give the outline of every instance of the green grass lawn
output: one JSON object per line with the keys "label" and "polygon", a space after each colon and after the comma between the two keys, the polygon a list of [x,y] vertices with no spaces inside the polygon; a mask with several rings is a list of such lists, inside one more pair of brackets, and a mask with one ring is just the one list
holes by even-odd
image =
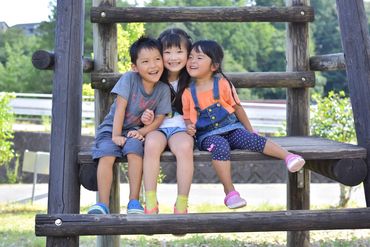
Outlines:
{"label": "green grass lawn", "polygon": [[[161,247],[167,246],[176,247],[232,247],[236,246],[245,247],[263,246],[276,247],[286,245],[286,232],[269,232],[267,233],[238,233],[206,234],[188,234],[183,237],[178,237],[171,235],[161,235],[147,236],[143,235],[133,236],[121,236],[121,246],[126,247],[146,246]],[[35,215],[39,213],[46,213],[46,208],[22,204],[8,204],[6,205],[0,205],[0,247],[32,247],[45,246],[46,237],[36,237],[34,234]],[[370,229],[366,230],[346,230],[324,231],[311,231],[310,233],[312,246],[329,246],[337,247],[370,246]],[[224,212],[228,210],[222,205],[217,206],[202,204],[202,205],[190,208],[190,212]],[[264,204],[254,208],[250,207],[246,210],[253,211],[283,210],[284,206],[275,206]],[[95,246],[96,237],[88,236],[82,236],[80,239],[80,246]],[[172,209],[170,206],[160,208],[162,213],[170,213]],[[86,208],[82,208],[81,213],[86,212]],[[240,208],[239,211],[244,211]]]}

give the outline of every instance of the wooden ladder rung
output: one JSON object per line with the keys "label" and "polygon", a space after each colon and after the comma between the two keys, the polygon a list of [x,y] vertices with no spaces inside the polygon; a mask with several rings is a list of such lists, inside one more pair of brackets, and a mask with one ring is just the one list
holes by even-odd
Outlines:
{"label": "wooden ladder rung", "polygon": [[60,214],[52,215],[40,214],[36,215],[35,232],[37,236],[53,236],[57,237],[85,235],[118,235],[141,234],[169,234],[198,233],[246,232],[287,231],[323,230],[342,229],[366,229],[370,228],[370,208],[358,208],[354,209],[308,210],[272,211],[274,212],[241,212],[219,213],[199,213],[183,215],[166,214],[152,215],[127,215],[121,214],[99,215],[75,214]]}
{"label": "wooden ladder rung", "polygon": [[[300,72],[252,72],[242,73],[240,72],[226,73],[226,76],[232,81],[236,88],[292,88],[315,87],[315,73],[311,71],[302,71]],[[111,90],[116,83],[122,75],[121,73],[91,73],[92,88],[96,89],[107,90]]]}
{"label": "wooden ladder rung", "polygon": [[91,16],[91,22],[96,23],[146,22],[185,22],[189,21],[200,22],[310,22],[314,21],[314,11],[312,7],[308,6],[280,7],[264,7],[260,6],[250,7],[229,7],[225,6],[211,7],[123,7],[100,6],[102,7],[92,7],[90,12]]}

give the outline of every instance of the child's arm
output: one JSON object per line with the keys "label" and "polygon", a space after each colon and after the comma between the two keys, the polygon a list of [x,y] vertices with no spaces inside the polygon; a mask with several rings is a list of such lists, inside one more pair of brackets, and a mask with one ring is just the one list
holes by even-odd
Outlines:
{"label": "child's arm", "polygon": [[138,130],[139,133],[143,136],[144,136],[148,133],[158,128],[161,124],[165,118],[165,115],[156,115],[152,123],[148,125],[146,125]]}
{"label": "child's arm", "polygon": [[253,128],[246,113],[241,105],[237,104],[232,107],[235,109],[235,114],[238,119],[249,132],[253,133]]}
{"label": "child's arm", "polygon": [[123,125],[125,113],[127,105],[127,100],[122,97],[118,95],[117,94],[116,103],[116,108],[114,116],[113,125],[112,136],[112,140],[115,144],[119,146],[123,146],[125,144],[126,140],[126,139],[122,134]]}

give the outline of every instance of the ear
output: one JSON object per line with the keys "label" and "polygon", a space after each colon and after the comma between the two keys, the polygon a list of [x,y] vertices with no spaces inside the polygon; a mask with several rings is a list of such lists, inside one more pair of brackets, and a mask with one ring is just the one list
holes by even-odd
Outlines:
{"label": "ear", "polygon": [[220,65],[221,64],[216,63],[212,63],[211,67],[211,71],[214,72],[218,70]]}
{"label": "ear", "polygon": [[135,64],[131,64],[131,67],[132,71],[137,72],[138,72],[137,66]]}

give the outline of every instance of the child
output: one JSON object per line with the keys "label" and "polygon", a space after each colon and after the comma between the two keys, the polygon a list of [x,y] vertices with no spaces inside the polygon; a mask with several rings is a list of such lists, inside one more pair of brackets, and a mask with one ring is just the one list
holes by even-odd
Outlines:
{"label": "child", "polygon": [[246,202],[234,188],[231,177],[230,150],[236,149],[249,150],[257,152],[261,152],[267,155],[285,160],[287,167],[290,172],[295,172],[301,169],[305,162],[302,157],[291,153],[269,140],[255,133],[245,112],[241,105],[235,89],[231,83],[223,73],[221,67],[223,56],[223,50],[215,41],[203,40],[193,44],[191,52],[188,59],[187,66],[188,73],[194,80],[184,92],[182,97],[183,105],[183,113],[189,135],[195,135],[197,147],[201,150],[207,150],[212,153],[212,164],[220,180],[223,185],[226,196],[224,200],[225,205],[231,209],[245,207]]}
{"label": "child", "polygon": [[[186,133],[186,126],[182,115],[182,103],[181,96],[184,90],[189,84],[190,78],[186,70],[186,63],[191,45],[191,39],[184,30],[173,28],[162,32],[158,39],[162,45],[163,59],[165,70],[161,80],[168,83],[171,87],[172,109],[172,114],[164,120],[159,129],[148,133],[145,140],[144,163],[143,171],[146,203],[145,210],[145,214],[157,214],[158,210],[157,197],[156,193],[157,187],[157,180],[160,168],[160,157],[167,145],[171,151],[176,157],[177,163],[177,173],[178,193],[174,209],[174,214],[186,214],[187,210],[188,198],[194,169],[193,164],[193,137]],[[152,114],[149,110],[142,116],[142,120],[145,124],[151,120]]]}
{"label": "child", "polygon": [[[150,38],[140,37],[130,48],[130,54],[133,72],[127,72],[122,76],[112,90],[117,96],[110,109],[110,111],[98,128],[92,153],[93,159],[99,159],[97,175],[98,184],[99,202],[88,209],[88,214],[109,214],[109,198],[113,174],[112,167],[117,157],[127,156],[128,164],[128,173],[130,189],[129,202],[127,208],[127,214],[135,213],[144,214],[143,208],[138,200],[142,178],[142,170],[143,144],[144,136],[149,132],[159,127],[166,114],[171,113],[170,98],[170,90],[168,85],[159,81],[163,71],[163,63],[160,44],[158,41]],[[155,112],[155,120],[149,125],[143,126],[140,120],[141,115],[148,108]]]}

